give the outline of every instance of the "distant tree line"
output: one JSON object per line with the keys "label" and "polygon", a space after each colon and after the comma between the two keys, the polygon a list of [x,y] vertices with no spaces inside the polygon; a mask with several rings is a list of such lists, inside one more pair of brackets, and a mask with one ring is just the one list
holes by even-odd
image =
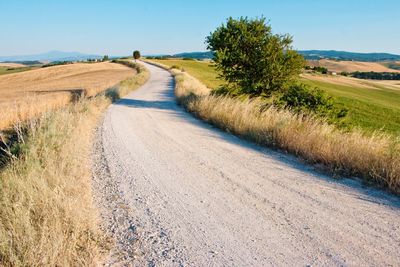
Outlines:
{"label": "distant tree line", "polygon": [[350,74],[352,77],[362,79],[384,80],[400,80],[400,73],[390,72],[376,72],[370,71],[372,72],[354,72]]}
{"label": "distant tree line", "polygon": [[147,59],[163,60],[165,60],[173,57],[171,56],[146,56]]}
{"label": "distant tree line", "polygon": [[42,68],[50,67],[55,66],[62,65],[73,64],[73,62],[71,61],[56,61],[52,62],[42,65]]}
{"label": "distant tree line", "polygon": [[17,63],[25,65],[41,65],[42,63],[42,62],[35,60],[31,61],[1,61],[4,63]]}
{"label": "distant tree line", "polygon": [[180,59],[190,61],[202,61],[202,59],[200,58],[184,57],[175,56],[169,55],[164,55],[162,56],[146,56],[147,59],[163,60],[172,59]]}

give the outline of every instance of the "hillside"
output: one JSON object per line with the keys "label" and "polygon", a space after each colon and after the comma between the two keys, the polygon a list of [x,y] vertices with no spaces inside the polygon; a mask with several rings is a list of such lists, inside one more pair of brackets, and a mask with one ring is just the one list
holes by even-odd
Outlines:
{"label": "hillside", "polygon": [[350,61],[341,61],[326,59],[319,60],[307,60],[308,65],[313,66],[319,66],[324,67],[331,71],[339,73],[342,72],[354,72],[358,71],[363,72],[368,72],[372,71],[377,72],[400,72],[400,70],[393,69],[388,67],[383,64],[376,62],[372,62]]}
{"label": "hillside", "polygon": [[172,56],[174,57],[181,58],[185,58],[202,59],[209,59],[213,57],[213,56],[212,52],[208,51],[204,52],[189,52],[179,53]]}

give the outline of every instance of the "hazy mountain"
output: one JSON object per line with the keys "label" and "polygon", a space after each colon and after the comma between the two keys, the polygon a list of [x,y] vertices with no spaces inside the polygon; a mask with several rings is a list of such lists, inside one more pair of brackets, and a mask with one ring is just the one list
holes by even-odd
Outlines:
{"label": "hazy mountain", "polygon": [[48,52],[40,54],[25,55],[5,56],[0,56],[0,62],[9,61],[36,61],[34,60],[41,61],[68,61],[85,60],[89,58],[94,59],[102,58],[102,56],[98,55],[93,55],[76,52],[51,51]]}
{"label": "hazy mountain", "polygon": [[[341,51],[329,50],[302,50],[297,52],[301,54],[307,59],[321,59],[325,58],[330,59],[344,60],[365,61],[396,61],[400,60],[400,55],[391,54],[387,53],[361,53]],[[173,55],[173,57],[189,58],[200,59],[212,58],[212,52],[207,51],[205,52],[189,52],[181,53]]]}

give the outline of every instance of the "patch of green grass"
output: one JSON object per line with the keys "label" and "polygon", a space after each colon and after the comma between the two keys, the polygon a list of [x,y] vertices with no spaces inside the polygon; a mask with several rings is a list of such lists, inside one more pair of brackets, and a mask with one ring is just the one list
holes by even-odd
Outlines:
{"label": "patch of green grass", "polygon": [[25,67],[21,67],[13,68],[4,66],[0,66],[0,75],[15,73],[31,70],[39,67],[33,67],[29,66]]}
{"label": "patch of green grass", "polygon": [[302,82],[318,88],[322,89],[335,98],[335,102],[338,106],[347,108],[349,112],[343,123],[349,126],[356,126],[368,131],[380,130],[397,135],[400,135],[400,91],[381,87],[377,89],[360,88],[334,84],[324,82],[302,79]]}
{"label": "patch of green grass", "polygon": [[199,61],[186,60],[176,59],[169,59],[167,60],[150,60],[152,61],[169,66],[170,67],[174,66],[174,65],[184,69],[188,73],[196,78],[206,85],[209,88],[214,89],[219,87],[225,82],[217,77],[218,75],[212,63],[211,62]]}
{"label": "patch of green grass", "polygon": [[[317,81],[313,81],[306,79],[302,79],[301,81],[314,87],[318,87],[334,97],[335,102],[338,106],[349,110],[347,117],[340,124],[341,126],[352,127],[358,127],[368,132],[372,132],[378,130],[383,130],[384,132],[396,135],[400,135],[400,91],[390,89],[380,86],[375,89],[362,88],[340,85]],[[174,59],[172,60],[151,60],[169,66],[175,65],[183,68],[190,74],[212,89],[218,88],[225,82],[217,78],[218,74],[210,62],[191,61]]]}

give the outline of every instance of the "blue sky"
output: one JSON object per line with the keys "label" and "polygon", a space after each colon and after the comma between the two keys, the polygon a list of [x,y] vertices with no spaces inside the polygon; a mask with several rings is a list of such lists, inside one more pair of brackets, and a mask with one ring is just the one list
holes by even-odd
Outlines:
{"label": "blue sky", "polygon": [[128,55],[134,49],[139,49],[144,54],[171,53],[187,51],[205,51],[204,38],[230,16],[235,17],[244,16],[255,17],[263,15],[269,19],[275,33],[290,33],[294,38],[294,48],[299,49],[328,49],[365,52],[388,52],[400,54],[400,0],[337,0],[333,1],[317,0],[205,0],[201,1],[195,0],[124,0],[59,0],[55,1],[25,0],[0,0],[0,55],[32,54],[51,50],[76,51],[87,53],[118,55]]}

